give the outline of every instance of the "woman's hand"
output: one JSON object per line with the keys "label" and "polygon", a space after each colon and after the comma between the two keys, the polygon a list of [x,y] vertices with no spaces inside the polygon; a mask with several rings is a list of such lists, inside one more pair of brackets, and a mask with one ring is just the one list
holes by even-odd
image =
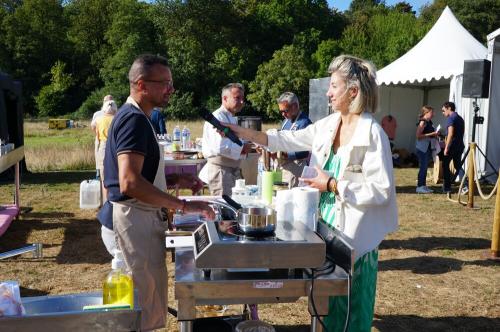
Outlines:
{"label": "woman's hand", "polygon": [[315,188],[322,192],[328,191],[327,188],[328,179],[330,178],[330,175],[323,170],[317,166],[315,166],[318,175],[316,177],[312,178],[298,178],[312,188]]}

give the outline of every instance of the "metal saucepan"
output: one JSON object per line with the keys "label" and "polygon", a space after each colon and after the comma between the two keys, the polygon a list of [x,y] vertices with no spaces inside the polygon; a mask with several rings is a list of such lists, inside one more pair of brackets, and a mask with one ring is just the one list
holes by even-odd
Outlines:
{"label": "metal saucepan", "polygon": [[251,236],[260,236],[272,234],[275,230],[276,224],[276,212],[274,209],[266,207],[243,207],[227,195],[222,195],[222,198],[231,206],[236,210],[236,220],[241,231],[245,234]]}

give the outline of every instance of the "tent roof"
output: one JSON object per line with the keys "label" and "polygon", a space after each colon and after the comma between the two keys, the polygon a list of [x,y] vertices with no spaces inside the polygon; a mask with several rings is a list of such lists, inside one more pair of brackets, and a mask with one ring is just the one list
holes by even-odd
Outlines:
{"label": "tent roof", "polygon": [[435,24],[422,40],[405,54],[393,62],[377,72],[377,80],[379,85],[384,85],[412,83],[418,85],[430,85],[427,83],[442,79],[449,79],[451,76],[463,73],[464,60],[485,59],[487,55],[487,48],[474,38],[460,23],[447,6]]}

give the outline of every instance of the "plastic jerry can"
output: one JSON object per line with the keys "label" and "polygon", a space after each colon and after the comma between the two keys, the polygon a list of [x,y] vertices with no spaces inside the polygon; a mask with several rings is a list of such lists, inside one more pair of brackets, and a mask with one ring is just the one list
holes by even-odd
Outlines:
{"label": "plastic jerry can", "polygon": [[99,208],[100,204],[101,196],[101,186],[99,180],[83,180],[80,185],[80,209],[92,209]]}

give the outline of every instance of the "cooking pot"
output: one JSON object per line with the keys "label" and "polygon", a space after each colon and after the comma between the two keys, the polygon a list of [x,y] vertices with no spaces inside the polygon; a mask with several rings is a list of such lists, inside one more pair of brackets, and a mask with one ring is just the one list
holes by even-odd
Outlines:
{"label": "cooking pot", "polygon": [[261,131],[262,125],[262,118],[257,116],[238,116],[238,125],[244,128],[249,128],[257,131]]}
{"label": "cooking pot", "polygon": [[266,207],[243,207],[232,199],[227,195],[222,195],[222,198],[232,207],[236,210],[236,220],[240,229],[245,235],[252,236],[262,236],[274,233],[276,224],[276,212],[274,209]]}

